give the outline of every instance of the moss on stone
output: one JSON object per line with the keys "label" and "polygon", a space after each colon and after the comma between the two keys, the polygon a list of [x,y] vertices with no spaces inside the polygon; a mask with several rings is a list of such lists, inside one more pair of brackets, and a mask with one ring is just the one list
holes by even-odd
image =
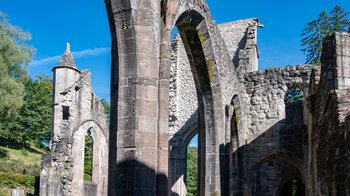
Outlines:
{"label": "moss on stone", "polygon": [[239,106],[237,107],[235,107],[234,110],[236,124],[238,127],[238,124],[240,120],[238,113],[238,111],[239,111],[241,107]]}
{"label": "moss on stone", "polygon": [[199,32],[198,33],[199,39],[201,43],[202,47],[203,45],[203,44],[208,38],[209,40],[209,36],[206,32],[206,34],[203,34]]}
{"label": "moss on stone", "polygon": [[192,22],[192,18],[188,16],[184,18],[182,18],[184,19],[177,24],[179,26],[187,24],[190,24]]}
{"label": "moss on stone", "polygon": [[215,77],[215,73],[213,67],[213,63],[211,59],[207,59],[209,60],[206,60],[206,62],[208,70],[208,76],[210,80],[211,83],[214,77]]}

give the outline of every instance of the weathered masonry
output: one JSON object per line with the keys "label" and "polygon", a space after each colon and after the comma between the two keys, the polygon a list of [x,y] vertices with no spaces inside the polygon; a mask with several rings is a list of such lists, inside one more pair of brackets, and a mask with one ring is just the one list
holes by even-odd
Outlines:
{"label": "weathered masonry", "polygon": [[[188,143],[198,133],[198,167],[198,191],[200,196],[214,195],[251,196],[291,195],[292,189],[299,195],[350,195],[350,143],[349,139],[350,123],[350,33],[337,33],[324,39],[321,63],[317,65],[298,65],[262,70],[258,70],[258,58],[257,35],[258,27],[262,27],[257,18],[247,19],[216,25],[204,0],[105,0],[110,26],[112,40],[111,89],[111,116],[109,132],[102,106],[91,89],[89,71],[78,71],[68,48],[59,65],[54,68],[55,80],[53,115],[53,137],[50,156],[43,156],[41,176],[41,195],[136,195],[183,196],[187,195],[186,182],[186,151]],[[90,130],[94,141],[93,170],[92,182],[85,182],[82,171],[84,138]],[[296,89],[301,90],[303,97],[300,102],[288,103],[285,98]],[[180,33],[172,39],[171,33],[175,25]]]}
{"label": "weathered masonry", "polygon": [[[53,68],[54,75],[53,110],[52,118],[53,117],[51,149],[51,153],[42,157],[40,180],[40,195],[96,195],[98,196],[107,195],[108,173],[108,127],[103,105],[95,95],[91,87],[91,74],[89,70],[79,71],[75,63],[71,53],[69,44],[67,44],[67,48],[58,65]],[[85,138],[89,131],[93,140],[92,177],[91,182],[84,181],[84,154]]]}
{"label": "weathered masonry", "polygon": [[[221,25],[216,25],[204,0],[183,1],[175,0],[149,1],[131,0],[127,1],[105,0],[109,18],[112,40],[112,86],[111,93],[112,116],[110,134],[109,195],[185,195],[185,158],[186,146],[195,134],[199,133],[199,175],[198,179],[199,195],[276,195],[285,193],[294,179],[301,192],[310,195],[349,194],[349,171],[349,166],[348,123],[347,119],[349,108],[347,91],[350,87],[349,78],[349,34],[337,34],[329,38],[329,44],[324,48],[322,65],[301,65],[258,71],[258,53],[256,43],[256,30],[260,25],[257,19],[249,19]],[[295,88],[302,89],[305,102],[285,105],[284,98],[288,91]],[[180,35],[171,42],[171,32],[176,24]],[[327,114],[335,116],[328,118]]]}

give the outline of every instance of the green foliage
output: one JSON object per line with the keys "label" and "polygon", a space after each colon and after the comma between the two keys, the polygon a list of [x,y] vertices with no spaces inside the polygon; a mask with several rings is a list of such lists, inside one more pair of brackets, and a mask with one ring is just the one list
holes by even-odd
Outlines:
{"label": "green foliage", "polygon": [[190,145],[187,149],[187,196],[196,196],[198,193],[197,189],[198,171],[198,148],[196,147],[190,147]]}
{"label": "green foliage", "polygon": [[26,77],[26,66],[28,66],[32,59],[35,49],[31,46],[28,45],[28,41],[31,39],[31,35],[29,32],[25,32],[19,27],[9,24],[6,15],[0,12],[0,38],[1,42],[0,47],[0,57],[1,75],[5,73],[9,75],[12,78],[21,79]]}
{"label": "green foliage", "polygon": [[110,106],[108,102],[105,98],[104,98],[100,100],[104,107],[105,113],[106,114],[108,123],[110,122]]}
{"label": "green foliage", "polygon": [[[1,140],[9,141],[12,143],[21,143],[24,148],[27,139],[33,139],[39,142],[45,139],[49,139],[48,132],[50,132],[51,116],[51,109],[47,110],[47,106],[52,104],[47,104],[47,100],[51,100],[51,89],[49,94],[43,89],[47,88],[47,78],[39,78],[33,82],[27,75],[27,65],[31,62],[35,49],[27,43],[31,38],[30,32],[25,32],[19,27],[9,24],[6,15],[0,12],[0,136]],[[49,120],[46,119],[49,115]]]}
{"label": "green foliage", "polygon": [[[12,79],[7,75],[0,75],[0,122],[3,122],[8,120],[12,120],[17,116],[19,111],[22,106],[23,102],[22,97],[23,99],[23,93],[24,85],[20,82],[14,79]],[[0,123],[0,132],[3,131],[4,127]],[[0,64],[0,69],[2,69],[1,66]]]}
{"label": "green foliage", "polygon": [[93,140],[91,136],[91,132],[89,130],[88,133],[86,137],[85,136],[85,141],[84,158],[84,180],[88,181],[92,181],[92,168],[93,150]]}
{"label": "green foliage", "polygon": [[304,101],[304,94],[302,90],[298,88],[293,88],[289,90],[286,94],[284,98],[285,103],[291,103],[300,102]]}
{"label": "green foliage", "polygon": [[3,186],[11,188],[23,187],[25,188],[34,187],[35,183],[35,176],[27,175],[23,174],[7,173],[0,172],[0,185]]}
{"label": "green foliage", "polygon": [[44,76],[36,76],[35,80],[28,78],[25,81],[24,97],[23,99],[24,103],[20,110],[19,114],[15,120],[3,122],[1,126],[5,128],[0,131],[0,137],[4,138],[8,140],[13,141],[17,143],[21,143],[22,147],[27,147],[27,141],[33,141],[38,144],[44,141],[49,141],[51,136],[51,116],[52,108],[51,110],[52,98],[52,81],[49,76],[42,75]]}
{"label": "green foliage", "polygon": [[328,16],[324,10],[319,14],[318,19],[310,21],[311,22],[306,23],[301,35],[302,38],[301,42],[301,46],[303,47],[302,51],[306,54],[306,63],[316,64],[320,62],[320,60],[322,49],[322,42],[323,38],[332,34],[335,32],[344,32],[348,31],[350,23],[349,19],[346,18],[348,14],[345,10],[338,6],[335,6],[330,12]]}
{"label": "green foliage", "polygon": [[[0,12],[0,122],[6,120],[15,118],[18,112],[22,105],[23,89],[22,81],[27,77],[26,72],[26,67],[30,62],[33,56],[35,49],[27,44],[31,37],[30,33],[24,31],[19,27],[9,24],[6,15]],[[1,127],[0,125],[0,129],[4,129]]]}
{"label": "green foliage", "polygon": [[297,183],[297,179],[293,179],[292,182],[292,196],[297,196],[298,187]]}

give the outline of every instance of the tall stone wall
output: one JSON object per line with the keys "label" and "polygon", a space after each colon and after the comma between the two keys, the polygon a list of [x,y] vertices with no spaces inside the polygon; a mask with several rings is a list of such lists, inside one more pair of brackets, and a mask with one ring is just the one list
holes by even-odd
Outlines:
{"label": "tall stone wall", "polygon": [[321,59],[322,67],[320,75],[315,74],[310,85],[310,96],[308,100],[308,104],[310,109],[309,118],[309,156],[308,175],[310,182],[308,185],[310,195],[350,195],[350,154],[350,141],[349,136],[350,126],[350,33],[336,33],[324,40],[324,45]]}
{"label": "tall stone wall", "polygon": [[293,88],[300,88],[306,96],[308,92],[308,86],[313,65],[298,65],[296,66],[292,66],[262,70],[245,74],[238,75],[240,83],[243,85],[240,92],[241,103],[242,105],[240,109],[241,111],[240,123],[242,123],[241,129],[239,131],[240,135],[239,137],[242,142],[240,145],[244,145],[245,143],[249,143],[258,136],[263,133],[279,121],[286,117],[284,99],[287,91]]}
{"label": "tall stone wall", "polygon": [[[237,146],[230,150],[234,153],[241,151],[238,158],[244,163],[232,169],[231,191],[244,192],[243,185],[239,186],[239,181],[245,184],[250,186],[251,180],[242,182],[242,178],[251,178],[256,169],[256,165],[271,158],[276,156],[289,161],[302,171],[302,179],[304,179],[304,166],[307,155],[305,146],[306,118],[294,122],[290,116],[286,119],[286,107],[284,103],[284,96],[290,88],[297,87],[307,93],[310,76],[313,65],[302,65],[266,70],[257,71],[257,64],[256,29],[259,25],[257,19],[248,19],[225,24],[218,25],[232,60],[237,68],[239,83],[230,89],[232,95],[237,94],[240,100],[233,108],[235,115],[234,119],[238,130]],[[182,177],[185,171],[186,147],[190,140],[198,130],[197,95],[189,61],[182,42],[177,35],[173,41],[172,62],[170,79],[169,104],[170,172],[175,177],[171,180],[172,191],[184,195],[184,182],[178,179],[186,179]],[[226,129],[226,141],[231,143],[232,132],[229,124]],[[290,113],[295,116],[295,109],[289,107]],[[298,108],[302,108],[301,112],[303,115],[305,103]],[[238,66],[245,65],[243,69]],[[231,101],[232,98],[224,98]]]}
{"label": "tall stone wall", "polygon": [[[182,195],[186,194],[185,180],[186,148],[193,136],[197,133],[199,128],[198,119],[198,104],[196,87],[189,60],[188,59],[184,44],[179,35],[176,35],[172,42],[172,46],[169,89],[169,117],[170,163],[170,168],[171,188],[173,192]],[[255,32],[259,24],[257,19],[247,19],[218,25],[221,34],[225,41],[224,45],[228,49],[230,58],[236,68],[239,66],[241,60],[239,56],[240,52],[249,53],[252,44],[254,50],[257,49],[256,44],[256,33],[251,34],[250,30]],[[257,63],[258,55],[249,56],[250,62],[243,67],[247,70],[257,70]],[[230,87],[225,89],[230,93],[223,95],[225,102],[229,102],[232,96],[236,90],[232,90],[237,87],[231,84]]]}
{"label": "tall stone wall", "polygon": [[[191,67],[182,41],[180,36],[176,35],[172,43],[171,63],[170,72],[169,108],[169,114],[170,118],[169,125],[169,137],[171,138],[181,129],[185,131],[189,126],[184,124],[187,123],[191,126],[196,123],[198,116],[194,115],[194,114],[198,107],[196,87],[191,70]],[[252,48],[257,51],[257,27],[262,25],[258,24],[258,19],[250,19],[240,20],[228,23],[220,24],[219,23],[218,28],[223,38],[226,47],[235,67],[243,66],[242,74],[251,71],[257,71],[258,63],[258,57],[257,52],[250,52],[251,47]],[[248,54],[249,63],[244,66],[242,64],[242,58],[240,58],[240,53]],[[230,102],[233,95],[225,98],[226,102]],[[236,90],[232,89],[235,85],[231,85],[230,89],[232,95]]]}
{"label": "tall stone wall", "polygon": [[71,53],[69,44],[67,44],[67,48],[58,65],[53,69],[54,75],[54,81],[52,125],[52,138],[50,146],[51,153],[42,157],[40,180],[40,195],[85,195],[84,190],[88,185],[84,185],[84,155],[85,137],[90,130],[93,141],[92,184],[95,184],[96,195],[107,195],[108,171],[108,127],[103,105],[94,93],[91,86],[91,74],[89,70],[79,71],[74,61]]}
{"label": "tall stone wall", "polygon": [[[348,113],[348,34],[337,35],[324,45],[321,79],[317,85],[318,66],[304,65],[257,71],[258,50],[256,44],[256,29],[259,25],[257,18],[225,25],[221,29],[216,25],[204,0],[157,0],[153,1],[131,0],[105,0],[111,29],[112,45],[111,119],[109,169],[109,195],[185,195],[183,180],[185,146],[196,131],[197,124],[199,136],[199,168],[198,179],[199,195],[251,195],[252,188],[261,181],[254,173],[267,173],[272,170],[281,175],[272,177],[269,181],[275,183],[285,181],[287,177],[282,175],[283,167],[263,165],[275,159],[281,159],[294,167],[310,193],[322,195],[338,192],[342,195],[346,195],[348,190],[344,182],[348,182],[347,171],[348,149],[347,145]],[[303,90],[307,101],[300,105],[289,106],[284,104],[284,95],[291,87],[297,87]],[[173,54],[171,50],[171,33],[175,24],[178,28],[184,47],[175,47],[181,45],[179,39],[175,41]],[[306,132],[308,136],[309,147],[305,139]],[[229,173],[231,180],[226,180]],[[197,123],[193,119],[197,115]]]}

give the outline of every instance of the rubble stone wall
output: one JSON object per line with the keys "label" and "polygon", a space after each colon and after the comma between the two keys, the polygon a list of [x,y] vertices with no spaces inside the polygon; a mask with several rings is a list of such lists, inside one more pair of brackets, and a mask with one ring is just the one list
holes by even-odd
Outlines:
{"label": "rubble stone wall", "polygon": [[336,33],[324,40],[324,46],[321,59],[322,67],[320,75],[315,74],[310,85],[310,96],[308,100],[308,105],[310,109],[309,118],[309,155],[308,174],[309,180],[308,189],[310,195],[350,195],[350,163],[350,141],[349,137],[350,125],[350,33]]}
{"label": "rubble stone wall", "polygon": [[93,142],[92,183],[96,184],[97,190],[96,195],[107,195],[108,167],[108,127],[103,105],[93,91],[91,85],[91,74],[89,70],[79,71],[76,66],[67,43],[67,48],[59,64],[53,70],[54,74],[53,111],[51,151],[50,156],[42,156],[41,175],[41,185],[40,191],[41,195],[84,195],[84,155],[85,137],[89,131],[91,131]]}

